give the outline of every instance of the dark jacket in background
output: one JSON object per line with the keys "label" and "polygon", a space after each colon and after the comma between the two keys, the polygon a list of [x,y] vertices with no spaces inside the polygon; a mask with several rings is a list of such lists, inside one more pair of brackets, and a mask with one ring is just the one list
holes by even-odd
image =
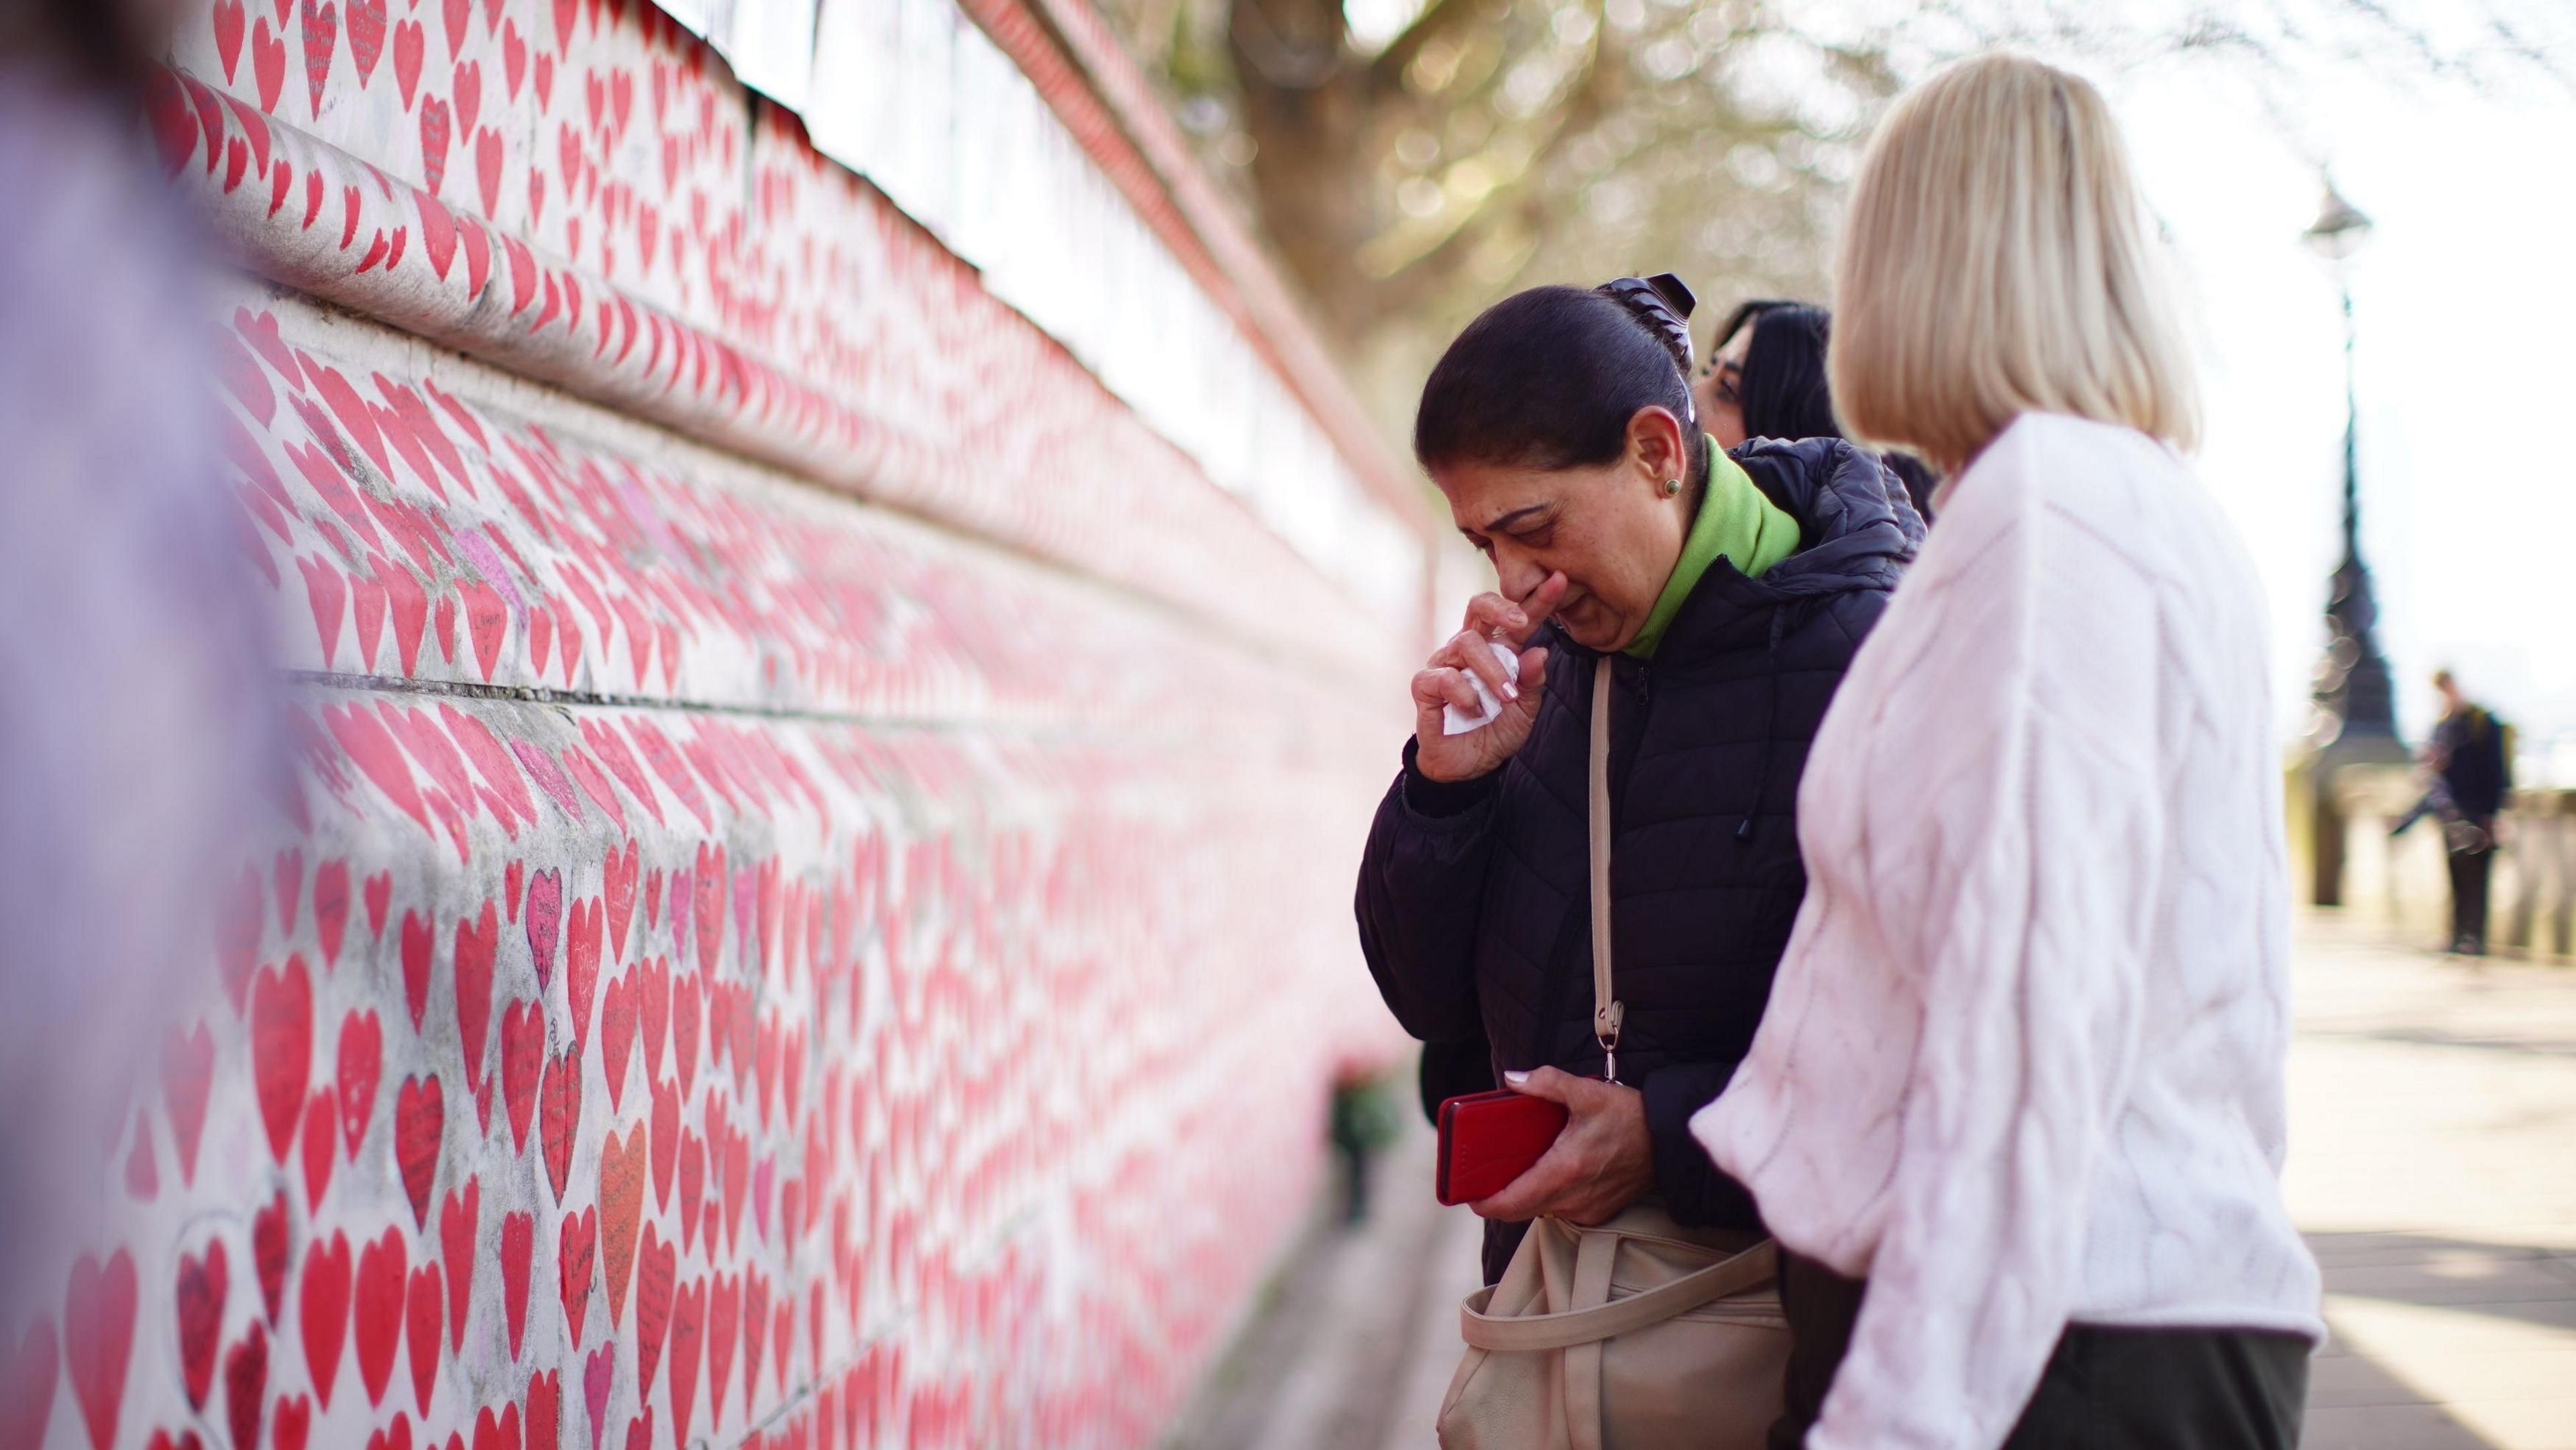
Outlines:
{"label": "dark jacket in background", "polygon": [[2498,814],[2511,787],[2510,765],[2504,748],[2504,727],[2489,711],[2472,704],[2444,717],[2436,727],[2433,745],[2442,762],[2440,774],[2452,805],[2463,818],[2483,824]]}
{"label": "dark jacket in background", "polygon": [[[1686,1129],[1689,1116],[1721,1091],[1750,1045],[1805,887],[1793,810],[1807,751],[1833,693],[1922,536],[1922,522],[1876,459],[1840,439],[1752,442],[1735,454],[1756,483],[1802,526],[1801,549],[1755,581],[1720,559],[1690,593],[1650,662],[1614,658],[1611,763],[1615,988],[1626,1009],[1620,1079],[1644,1092],[1657,1190],[1684,1224],[1756,1227],[1750,1196],[1714,1168]],[[1594,659],[1550,625],[1539,638],[1549,652],[1545,696],[1528,742],[1506,766],[1476,781],[1436,784],[1413,770],[1413,744],[1372,825],[1356,905],[1364,954],[1392,1012],[1426,1047],[1422,1086],[1427,1107],[1449,1094],[1493,1088],[1498,1071],[1549,1065],[1597,1076],[1604,1059],[1591,1031],[1587,813],[1588,733]],[[1524,1226],[1487,1224],[1486,1279],[1497,1279]]]}

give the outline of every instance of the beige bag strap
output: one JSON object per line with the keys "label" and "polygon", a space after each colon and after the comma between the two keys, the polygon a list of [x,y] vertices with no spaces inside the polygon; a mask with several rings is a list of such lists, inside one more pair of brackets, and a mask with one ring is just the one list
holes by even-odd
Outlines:
{"label": "beige bag strap", "polygon": [[1520,1316],[1492,1316],[1485,1313],[1494,1290],[1488,1288],[1471,1295],[1461,1304],[1462,1335],[1469,1346],[1496,1351],[1554,1350],[1605,1339],[1651,1326],[1715,1301],[1765,1285],[1777,1274],[1776,1243],[1768,1240],[1707,1267],[1644,1292],[1596,1306],[1552,1314]]}
{"label": "beige bag strap", "polygon": [[1605,1054],[1604,1077],[1617,1082],[1616,1055],[1624,1014],[1623,1004],[1613,997],[1610,886],[1611,821],[1608,779],[1610,747],[1610,699],[1612,691],[1612,658],[1607,653],[1596,658],[1590,724],[1588,814],[1593,983],[1595,1000],[1594,1033]]}

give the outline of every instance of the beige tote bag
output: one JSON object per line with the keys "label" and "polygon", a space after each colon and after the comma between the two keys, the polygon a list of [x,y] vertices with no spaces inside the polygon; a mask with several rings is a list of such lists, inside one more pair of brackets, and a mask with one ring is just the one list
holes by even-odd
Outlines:
{"label": "beige tote bag", "polygon": [[[1790,1338],[1778,1298],[1775,1246],[1755,1236],[1686,1229],[1650,1199],[1593,1228],[1545,1217],[1533,1223],[1498,1284],[1468,1296],[1460,1308],[1467,1350],[1453,1378],[1438,1421],[1439,1443],[1447,1450],[1756,1450],[1780,1411]],[[1596,665],[1590,739],[1590,887],[1597,1033],[1614,1081],[1622,1005],[1613,997],[1610,953],[1608,749],[1611,660],[1605,655]]]}

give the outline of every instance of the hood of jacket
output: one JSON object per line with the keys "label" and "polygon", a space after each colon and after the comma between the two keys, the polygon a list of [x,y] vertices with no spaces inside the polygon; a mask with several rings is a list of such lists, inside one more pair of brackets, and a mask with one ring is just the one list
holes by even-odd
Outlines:
{"label": "hood of jacket", "polygon": [[1755,439],[1730,452],[1767,497],[1799,523],[1800,547],[1756,580],[1722,557],[1708,569],[1669,625],[1657,653],[1657,665],[1687,665],[1716,654],[1771,645],[1837,595],[1892,590],[1923,540],[1925,525],[1899,481],[1875,455],[1837,437],[1800,440]]}

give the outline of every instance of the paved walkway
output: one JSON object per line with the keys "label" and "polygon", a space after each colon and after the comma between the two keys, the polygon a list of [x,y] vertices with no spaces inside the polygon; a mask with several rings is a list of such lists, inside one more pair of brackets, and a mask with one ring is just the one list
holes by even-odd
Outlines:
{"label": "paved walkway", "polygon": [[[2576,1450],[2576,970],[2495,963],[2477,965],[2378,946],[2323,920],[2301,932],[2297,1032],[2290,1069],[2294,1148],[2285,1189],[2324,1266],[2333,1342],[2316,1362],[2306,1450]],[[1319,1226],[1172,1443],[1172,1450],[1430,1450],[1438,1403],[1457,1355],[1455,1301],[1476,1284],[1474,1219],[1431,1205],[1428,1131],[1417,1131],[1393,1149],[1382,1167],[1369,1223],[1354,1232]]]}

